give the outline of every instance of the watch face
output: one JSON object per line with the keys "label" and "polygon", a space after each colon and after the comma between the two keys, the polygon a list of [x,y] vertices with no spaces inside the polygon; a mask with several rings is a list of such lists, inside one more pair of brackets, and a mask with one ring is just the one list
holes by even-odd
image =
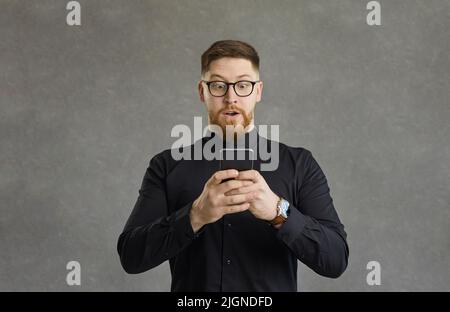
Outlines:
{"label": "watch face", "polygon": [[289,202],[287,202],[287,201],[283,199],[280,206],[281,210],[281,215],[285,218],[289,217],[288,216],[289,204]]}

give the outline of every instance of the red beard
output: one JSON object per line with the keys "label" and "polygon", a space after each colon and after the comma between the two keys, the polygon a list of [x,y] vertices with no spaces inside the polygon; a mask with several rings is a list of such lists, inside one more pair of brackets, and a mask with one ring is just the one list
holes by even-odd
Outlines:
{"label": "red beard", "polygon": [[[248,114],[246,114],[244,110],[234,106],[230,106],[220,110],[217,114],[213,115],[209,112],[210,122],[212,125],[216,125],[220,127],[224,136],[226,135],[226,126],[232,126],[234,139],[235,141],[241,134],[245,133],[245,129],[249,126],[253,118],[253,111]],[[234,110],[239,112],[243,119],[242,125],[239,120],[227,120],[223,118],[223,113],[229,110]]]}

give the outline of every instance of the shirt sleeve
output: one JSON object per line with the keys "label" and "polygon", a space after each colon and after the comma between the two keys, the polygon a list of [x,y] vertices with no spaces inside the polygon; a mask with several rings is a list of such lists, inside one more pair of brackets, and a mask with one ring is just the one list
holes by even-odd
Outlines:
{"label": "shirt sleeve", "polygon": [[118,240],[117,248],[122,266],[127,273],[134,274],[140,273],[148,270],[175,256],[195,239],[202,231],[194,232],[190,222],[189,214],[192,202],[168,215],[168,211],[165,185],[166,167],[160,153],[151,160],[143,179],[138,198],[131,214]]}
{"label": "shirt sleeve", "polygon": [[300,261],[322,276],[333,278],[339,277],[346,269],[348,262],[349,249],[346,239],[347,235],[334,207],[326,177],[311,153],[308,150],[303,171],[305,176],[299,182],[300,188],[298,191],[297,203],[290,203],[290,213],[288,218],[277,233],[278,237],[284,242]]}

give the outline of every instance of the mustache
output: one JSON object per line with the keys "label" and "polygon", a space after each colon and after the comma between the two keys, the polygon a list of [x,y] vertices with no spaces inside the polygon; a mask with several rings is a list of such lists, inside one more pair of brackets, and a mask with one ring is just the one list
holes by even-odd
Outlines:
{"label": "mustache", "polygon": [[245,115],[245,111],[242,109],[238,107],[234,106],[228,106],[230,107],[226,107],[222,109],[218,112],[218,114],[222,114],[223,112],[231,110],[238,111],[240,114]]}

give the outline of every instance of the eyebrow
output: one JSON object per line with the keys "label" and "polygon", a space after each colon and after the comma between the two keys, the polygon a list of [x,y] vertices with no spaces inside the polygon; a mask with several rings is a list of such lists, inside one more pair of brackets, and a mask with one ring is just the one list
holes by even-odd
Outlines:
{"label": "eyebrow", "polygon": [[[247,74],[245,74],[237,76],[237,78],[241,78],[246,77],[251,78],[251,76]],[[226,80],[225,78],[217,74],[213,74],[209,77],[213,78],[211,77],[215,76],[224,80]]]}

